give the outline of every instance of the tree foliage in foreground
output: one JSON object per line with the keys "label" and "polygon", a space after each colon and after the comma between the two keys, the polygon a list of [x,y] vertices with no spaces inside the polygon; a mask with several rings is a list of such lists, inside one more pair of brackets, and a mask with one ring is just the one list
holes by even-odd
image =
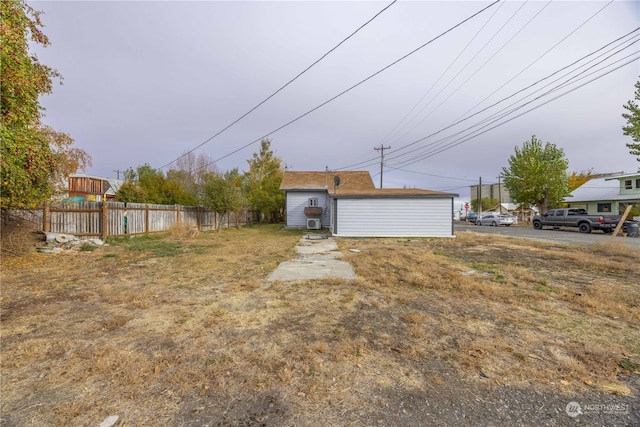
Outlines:
{"label": "tree foliage in foreground", "polygon": [[515,154],[511,155],[508,161],[510,166],[503,168],[504,183],[509,192],[510,196],[516,203],[533,205],[537,206],[541,213],[545,213],[548,209],[558,206],[569,193],[568,188],[568,162],[562,149],[553,144],[548,142],[544,144],[533,135],[530,141],[525,141],[521,147],[515,146]]}
{"label": "tree foliage in foreground", "polygon": [[2,75],[0,82],[0,138],[2,142],[0,156],[0,207],[3,211],[13,208],[31,208],[47,199],[53,194],[55,184],[66,175],[90,165],[90,157],[83,151],[72,147],[73,140],[66,134],[57,132],[41,123],[43,109],[39,102],[39,96],[52,92],[52,79],[61,77],[57,71],[40,63],[35,55],[29,53],[29,42],[44,46],[49,45],[49,40],[41,30],[40,12],[36,11],[21,0],[2,0],[0,4],[0,68]]}
{"label": "tree foliage in foreground", "polygon": [[635,100],[629,100],[627,104],[623,106],[628,112],[621,115],[627,121],[627,125],[623,127],[623,134],[631,137],[634,142],[626,144],[630,151],[631,155],[636,156],[636,160],[640,162],[640,108],[636,102],[640,102],[640,80],[635,85],[636,90],[635,93]]}

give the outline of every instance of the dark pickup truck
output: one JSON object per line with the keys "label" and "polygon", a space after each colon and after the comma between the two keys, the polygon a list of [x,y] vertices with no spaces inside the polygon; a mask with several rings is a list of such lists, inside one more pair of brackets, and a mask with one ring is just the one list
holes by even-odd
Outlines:
{"label": "dark pickup truck", "polygon": [[589,233],[593,230],[601,230],[607,233],[612,232],[616,227],[621,219],[621,215],[589,215],[585,209],[569,208],[557,209],[551,210],[542,215],[536,216],[532,219],[533,227],[539,230],[548,227],[558,228],[563,227],[577,227],[581,233]]}

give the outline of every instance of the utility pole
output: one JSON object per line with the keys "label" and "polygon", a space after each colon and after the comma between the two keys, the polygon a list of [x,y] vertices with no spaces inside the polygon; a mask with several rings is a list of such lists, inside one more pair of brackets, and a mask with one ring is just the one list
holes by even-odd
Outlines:
{"label": "utility pole", "polygon": [[501,187],[501,177],[500,175],[496,178],[498,178],[498,183],[499,199],[500,213],[502,213],[502,204]]}
{"label": "utility pole", "polygon": [[478,199],[478,203],[477,207],[478,211],[477,214],[477,218],[480,219],[481,218],[482,210],[482,179],[480,176],[479,180],[478,191],[478,196],[477,194]]}
{"label": "utility pole", "polygon": [[120,177],[120,173],[124,171],[116,170],[114,170],[112,171],[117,173],[117,178],[119,181]]}
{"label": "utility pole", "polygon": [[380,147],[374,147],[374,150],[379,151],[381,151],[380,174],[380,188],[384,187],[383,186],[383,174],[384,154],[384,149],[388,149],[392,148],[390,146],[386,147],[385,148],[383,144],[382,143]]}

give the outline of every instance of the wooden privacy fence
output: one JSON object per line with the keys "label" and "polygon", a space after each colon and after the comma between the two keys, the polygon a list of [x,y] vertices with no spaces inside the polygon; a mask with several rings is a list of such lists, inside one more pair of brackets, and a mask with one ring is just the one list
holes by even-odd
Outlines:
{"label": "wooden privacy fence", "polygon": [[80,203],[64,203],[45,205],[43,209],[43,231],[70,234],[89,237],[99,237],[106,241],[106,237],[116,236],[145,234],[169,230],[176,223],[203,231],[234,227],[258,222],[258,216],[256,212],[246,210],[222,214],[199,207],[188,207],[177,205],[161,205],[117,202],[84,202]]}

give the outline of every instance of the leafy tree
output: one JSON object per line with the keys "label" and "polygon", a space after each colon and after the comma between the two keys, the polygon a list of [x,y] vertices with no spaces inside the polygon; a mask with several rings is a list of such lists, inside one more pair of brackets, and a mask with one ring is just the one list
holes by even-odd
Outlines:
{"label": "leafy tree", "polygon": [[198,197],[199,191],[195,183],[188,175],[185,171],[175,170],[172,169],[167,172],[165,185],[167,193],[173,195],[176,204],[188,206],[195,206],[199,204]]}
{"label": "leafy tree", "polygon": [[[631,155],[636,156],[636,160],[640,162],[640,108],[634,100],[629,100],[627,104],[623,106],[629,113],[622,113],[622,117],[627,120],[627,126],[623,126],[623,134],[631,137],[634,142],[626,144],[630,151]],[[635,101],[640,101],[640,80],[635,85],[636,90],[635,93]]]}
{"label": "leafy tree", "polygon": [[92,165],[91,157],[83,150],[73,147],[74,140],[66,133],[56,131],[49,126],[42,124],[38,124],[38,130],[48,143],[52,153],[55,167],[52,179],[54,186],[58,186],[65,182],[70,174],[77,172],[79,169],[84,170]]}
{"label": "leafy tree", "polygon": [[137,181],[137,174],[135,170],[130,167],[123,172],[125,182],[121,185],[116,194],[115,199],[116,201],[128,203],[146,203],[148,199],[148,195],[145,189],[140,186]]}
{"label": "leafy tree", "polygon": [[61,77],[57,71],[40,63],[35,55],[29,53],[29,42],[45,46],[49,45],[48,39],[41,29],[40,13],[29,6],[22,0],[2,0],[0,4],[1,25],[0,30],[0,67],[2,74],[0,81],[0,137],[2,141],[0,156],[0,208],[4,211],[10,208],[30,208],[48,199],[54,191],[54,181],[67,174],[90,164],[90,158],[84,151],[70,147],[73,141],[68,135],[56,132],[40,123],[44,111],[39,102],[39,96],[52,92],[52,79]]}
{"label": "leafy tree", "polygon": [[[482,211],[492,210],[493,209],[499,206],[500,203],[498,199],[490,198],[482,198]],[[479,212],[478,207],[478,202],[477,198],[471,200],[471,207],[474,212]]]}
{"label": "leafy tree", "polygon": [[593,168],[588,170],[580,171],[581,172],[573,171],[568,175],[568,191],[570,192],[581,186],[590,180],[593,176]]}
{"label": "leafy tree", "polygon": [[148,163],[138,167],[135,171],[131,168],[125,171],[125,183],[121,186],[116,195],[116,200],[126,202],[165,204],[196,205],[198,200],[195,195],[188,192],[177,182],[167,179],[161,170],[153,169]]}
{"label": "leafy tree", "polygon": [[53,184],[50,179],[55,170],[54,160],[49,146],[44,138],[30,127],[9,129],[9,127],[0,123],[0,137],[2,141],[2,150],[0,156],[1,173],[0,206],[3,212],[8,209],[14,208],[27,209],[32,208],[53,194]]}
{"label": "leafy tree", "polygon": [[516,146],[514,155],[509,158],[509,167],[503,167],[504,182],[512,199],[518,203],[524,203],[537,206],[542,214],[550,208],[559,205],[563,198],[568,195],[568,162],[565,157],[563,150],[548,142],[544,145],[533,135],[530,141],[524,141],[522,148]]}
{"label": "leafy tree", "polygon": [[165,186],[164,191],[166,200],[171,204],[177,204],[185,206],[194,206],[198,205],[198,200],[195,193],[192,193],[183,188],[179,183],[171,181],[168,176],[165,182]]}
{"label": "leafy tree", "polygon": [[207,175],[203,186],[202,203],[204,207],[211,209],[222,215],[226,213],[240,210],[248,204],[242,193],[241,184],[241,177],[237,168],[223,174],[217,173],[211,173]]}
{"label": "leafy tree", "polygon": [[271,222],[277,219],[284,205],[284,194],[279,190],[283,175],[282,160],[274,154],[270,147],[271,140],[267,139],[262,139],[259,153],[254,153],[252,159],[248,160],[249,166],[249,171],[245,173],[244,193],[252,208],[267,216],[267,221]]}
{"label": "leafy tree", "polygon": [[120,202],[131,203],[144,203],[148,200],[148,196],[145,190],[134,181],[130,180],[125,180],[125,182],[121,185],[116,194],[116,200]]}
{"label": "leafy tree", "polygon": [[148,164],[145,164],[137,168],[137,184],[146,191],[147,195],[146,203],[161,204],[174,204],[172,199],[168,195],[166,191],[166,181],[164,175],[161,170],[157,170],[153,168]]}

